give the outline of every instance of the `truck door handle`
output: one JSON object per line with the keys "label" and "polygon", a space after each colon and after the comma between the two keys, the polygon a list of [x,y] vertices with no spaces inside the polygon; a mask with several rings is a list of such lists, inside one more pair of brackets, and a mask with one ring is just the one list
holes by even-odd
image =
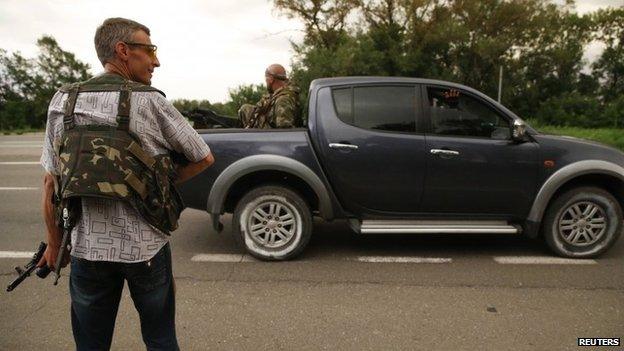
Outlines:
{"label": "truck door handle", "polygon": [[329,146],[330,148],[335,149],[345,149],[354,150],[358,149],[358,145],[339,143],[330,143]]}
{"label": "truck door handle", "polygon": [[461,153],[457,152],[459,151],[440,149],[431,149],[430,151],[432,155],[451,156],[457,156]]}

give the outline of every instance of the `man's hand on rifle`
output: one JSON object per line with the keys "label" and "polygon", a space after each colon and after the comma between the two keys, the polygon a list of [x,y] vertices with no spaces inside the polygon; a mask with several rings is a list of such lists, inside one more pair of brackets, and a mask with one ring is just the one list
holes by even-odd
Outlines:
{"label": "man's hand on rifle", "polygon": [[[47,265],[50,269],[54,269],[60,246],[60,242],[53,243],[49,241],[43,256],[39,262],[38,261],[37,267],[41,267]],[[65,253],[63,256],[63,261],[61,265],[61,269],[67,266],[70,260],[69,250],[65,249]]]}
{"label": "man's hand on rifle", "polygon": [[[57,216],[55,206],[52,200],[54,195],[54,176],[47,172],[44,177],[43,183],[42,208],[44,220],[46,226],[47,236],[46,234],[47,247],[42,258],[37,265],[37,267],[41,267],[45,265],[54,268],[61,243],[63,233],[61,228],[56,224],[55,217]],[[65,267],[69,261],[69,256],[66,251],[64,257],[61,267]]]}

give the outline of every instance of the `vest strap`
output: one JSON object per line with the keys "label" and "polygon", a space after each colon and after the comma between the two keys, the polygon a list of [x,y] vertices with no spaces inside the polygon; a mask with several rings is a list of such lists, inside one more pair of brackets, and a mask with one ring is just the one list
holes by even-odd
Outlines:
{"label": "vest strap", "polygon": [[127,85],[122,85],[120,88],[119,102],[118,106],[117,121],[118,125],[117,128],[118,130],[129,131],[129,125],[130,105],[131,95],[132,89]]}
{"label": "vest strap", "polygon": [[117,116],[118,130],[129,131],[129,125],[130,103],[132,91],[141,92],[157,92],[165,97],[164,93],[154,87],[125,79],[118,75],[109,73],[106,73],[99,76],[94,77],[84,82],[67,84],[62,87],[58,90],[64,93],[69,93],[69,96],[65,103],[64,110],[64,129],[69,130],[75,126],[74,111],[77,95],[84,92],[120,92],[120,96]]}
{"label": "vest strap", "polygon": [[156,160],[142,149],[140,145],[133,141],[133,142],[129,143],[131,144],[125,149],[129,151],[146,166],[151,170],[153,170]]}
{"label": "vest strap", "polygon": [[64,107],[64,116],[63,120],[64,126],[64,130],[69,130],[75,127],[74,112],[79,89],[77,86],[73,86],[69,91],[69,95],[66,101]]}
{"label": "vest strap", "polygon": [[[133,91],[138,92],[156,92],[165,97],[167,96],[161,91],[153,87],[130,81],[122,81],[111,83],[101,83],[87,81],[79,86],[79,92],[114,92],[119,91],[120,84],[124,84],[129,86]],[[73,85],[74,84],[70,84],[59,88],[59,90],[66,93],[70,91]]]}
{"label": "vest strap", "polygon": [[131,173],[129,173],[124,179],[124,181],[132,187],[142,199],[143,200],[145,200],[147,196],[147,186],[145,182],[145,181],[139,179],[135,174]]}

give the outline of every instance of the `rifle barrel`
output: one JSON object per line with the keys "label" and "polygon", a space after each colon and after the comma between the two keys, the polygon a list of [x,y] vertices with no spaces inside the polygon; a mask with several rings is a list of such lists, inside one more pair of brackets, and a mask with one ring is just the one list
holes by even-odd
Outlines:
{"label": "rifle barrel", "polygon": [[[34,254],[32,260],[23,267],[15,267],[15,269],[18,273],[20,275],[7,286],[6,291],[9,292],[13,290],[27,278],[37,268],[37,264],[40,260],[46,250],[47,244],[43,242],[41,242],[36,253]],[[36,274],[41,278],[45,278],[49,272],[48,266],[44,266],[39,269]]]}
{"label": "rifle barrel", "polygon": [[32,266],[21,274],[12,282],[8,285],[6,291],[9,292],[13,290],[27,278],[36,267],[37,266]]}

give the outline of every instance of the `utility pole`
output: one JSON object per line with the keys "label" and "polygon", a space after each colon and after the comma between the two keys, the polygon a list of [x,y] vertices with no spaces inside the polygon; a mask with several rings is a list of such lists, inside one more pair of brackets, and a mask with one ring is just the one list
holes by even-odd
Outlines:
{"label": "utility pole", "polygon": [[499,74],[498,94],[498,102],[501,103],[502,87],[503,68],[503,67],[501,64]]}

